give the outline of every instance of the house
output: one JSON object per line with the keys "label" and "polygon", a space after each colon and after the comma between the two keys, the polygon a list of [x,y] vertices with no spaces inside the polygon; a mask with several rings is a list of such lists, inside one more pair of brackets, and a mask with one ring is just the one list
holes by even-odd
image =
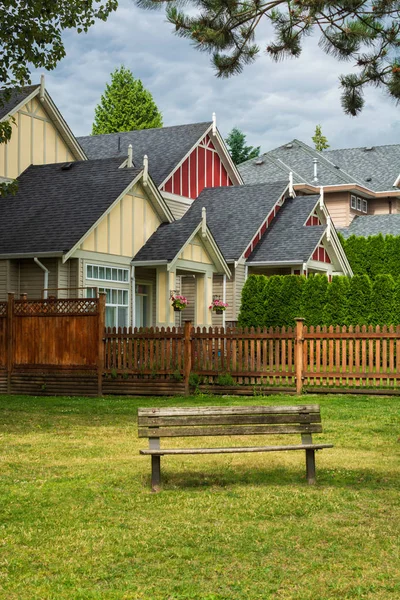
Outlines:
{"label": "house", "polygon": [[400,145],[342,149],[318,152],[303,142],[295,139],[290,142],[268,152],[255,159],[247,161],[238,167],[245,183],[272,182],[292,172],[296,193],[301,194],[316,194],[323,185],[326,206],[336,227],[347,227],[356,216],[400,213]]}
{"label": "house", "polygon": [[5,93],[0,91],[0,121],[10,121],[12,132],[10,141],[6,144],[0,144],[0,181],[10,181],[16,178],[31,164],[38,165],[59,162],[71,162],[77,160],[85,160],[87,157],[45,88],[43,76],[40,85],[27,86],[18,91],[12,91],[10,98],[6,98]]}
{"label": "house", "polygon": [[[2,106],[2,119],[13,119],[13,135],[9,143],[1,147],[3,182],[18,178],[18,190],[15,196],[8,195],[0,199],[0,300],[4,300],[9,292],[26,293],[33,298],[43,297],[94,296],[99,290],[106,292],[106,322],[108,326],[163,326],[180,325],[184,319],[190,319],[197,325],[220,325],[237,320],[242,288],[249,272],[270,274],[323,272],[330,276],[352,272],[342,250],[319,189],[310,185],[308,190],[316,193],[300,197],[289,182],[288,172],[280,172],[280,179],[270,183],[244,185],[240,174],[232,162],[215,121],[164,128],[75,138],[45,89],[43,78],[40,84],[15,92]],[[178,291],[187,296],[190,304],[183,314],[174,312],[170,297]],[[228,310],[220,317],[209,309],[215,296],[229,302]]]}
{"label": "house", "polygon": [[229,305],[223,316],[219,317],[206,308],[205,324],[220,325],[237,322],[242,288],[249,273],[270,275],[277,274],[299,274],[325,273],[330,280],[335,275],[352,275],[351,269],[321,196],[295,196],[287,181],[219,188],[206,188],[179,221],[163,225],[154,233],[133,258],[132,266],[156,270],[167,262],[167,269],[182,274],[175,267],[176,256],[184,260],[193,257],[194,248],[186,245],[197,232],[197,239],[207,240],[207,235],[199,226],[200,221],[210,231],[231,273],[212,273],[211,268],[205,282],[195,274],[182,278],[180,290],[189,300],[191,308],[185,310],[185,317],[198,322],[200,317],[191,311],[197,311],[196,290],[209,286],[209,305],[212,299],[211,292]]}
{"label": "house", "polygon": [[92,159],[117,157],[126,162],[129,146],[132,147],[133,164],[141,164],[144,155],[148,156],[150,174],[176,219],[180,219],[205,187],[214,187],[240,185],[243,181],[229,154],[224,141],[217,128],[215,114],[213,120],[209,122],[109,134],[80,137],[76,138],[88,157]]}

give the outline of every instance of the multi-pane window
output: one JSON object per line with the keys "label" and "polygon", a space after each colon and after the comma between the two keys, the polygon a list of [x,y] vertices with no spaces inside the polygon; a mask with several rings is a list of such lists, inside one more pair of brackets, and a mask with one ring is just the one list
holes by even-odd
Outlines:
{"label": "multi-pane window", "polygon": [[120,268],[95,265],[88,264],[86,267],[86,275],[87,279],[94,279],[104,281],[121,282],[125,283],[129,282],[129,269]]}
{"label": "multi-pane window", "polygon": [[[99,288],[99,292],[106,292],[106,313],[105,317],[106,323],[105,322],[106,327],[128,327],[129,294],[128,290],[109,288]],[[96,293],[96,288],[87,288],[87,297],[90,298],[95,297]]]}
{"label": "multi-pane window", "polygon": [[367,200],[366,200],[354,195],[351,195],[350,203],[351,209],[367,214],[368,210],[368,204]]}

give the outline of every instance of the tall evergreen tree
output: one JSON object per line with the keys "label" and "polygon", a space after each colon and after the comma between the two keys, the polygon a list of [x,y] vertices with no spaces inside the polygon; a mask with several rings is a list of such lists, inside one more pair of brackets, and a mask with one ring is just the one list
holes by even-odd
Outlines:
{"label": "tall evergreen tree", "polygon": [[[275,36],[262,45],[273,60],[300,56],[303,43],[315,30],[320,36],[319,48],[340,60],[350,61],[358,71],[342,76],[340,80],[342,91],[342,107],[347,114],[356,115],[362,110],[364,103],[363,93],[366,86],[371,85],[385,90],[396,100],[400,100],[400,62],[398,49],[400,42],[400,10],[398,0],[266,0],[262,2],[228,2],[221,0],[202,2],[195,0],[184,4],[178,3],[174,0],[167,0],[167,20],[174,25],[177,35],[188,38],[198,50],[211,53],[218,77],[227,77],[241,72],[245,66],[253,62],[261,50],[255,42],[257,29],[266,20],[270,22]],[[140,6],[151,9],[160,4],[165,0],[136,0]]]}
{"label": "tall evergreen tree", "polygon": [[260,147],[246,146],[246,135],[238,129],[239,128],[234,127],[229,134],[225,141],[226,141],[230,154],[235,165],[237,165],[247,160],[258,157],[260,152]]}
{"label": "tall evergreen tree", "polygon": [[375,279],[380,274],[387,273],[386,248],[385,240],[382,234],[371,236],[367,239],[367,255],[365,259],[369,264],[367,271],[367,273],[371,279]]}
{"label": "tall evergreen tree", "polygon": [[267,327],[276,327],[282,325],[282,292],[284,276],[274,275],[267,278],[265,289],[265,298],[264,302],[265,312],[265,318],[264,325]]}
{"label": "tall evergreen tree", "polygon": [[318,151],[322,151],[330,147],[330,146],[326,137],[322,134],[322,130],[321,125],[317,125],[315,131],[313,138],[312,136],[312,140],[314,143],[315,149]]}
{"label": "tall evergreen tree", "polygon": [[350,237],[344,240],[342,237],[342,244],[353,271],[355,275],[369,274],[370,270],[370,257],[368,253],[368,243],[367,238],[351,235]]}
{"label": "tall evergreen tree", "polygon": [[282,289],[281,292],[281,315],[280,326],[293,327],[295,326],[295,317],[302,317],[301,310],[301,304],[302,294],[305,282],[305,277],[296,275],[288,275],[283,277]]}
{"label": "tall evergreen tree", "polygon": [[349,277],[344,276],[335,276],[330,284],[328,285],[326,297],[326,303],[324,307],[323,316],[324,324],[328,326],[332,325],[335,326],[339,325],[342,326],[346,324],[348,304],[347,298],[350,285]]}
{"label": "tall evergreen tree", "polygon": [[106,85],[106,89],[99,103],[95,109],[95,118],[92,129],[92,134],[103,134],[162,127],[162,116],[156,105],[150,92],[144,88],[140,79],[135,79],[131,71],[122,66],[111,73],[111,83]]}
{"label": "tall evergreen tree", "polygon": [[374,279],[372,286],[371,301],[370,324],[375,325],[392,325],[395,321],[395,281],[391,274],[380,274]]}
{"label": "tall evergreen tree", "polygon": [[370,278],[366,274],[362,275],[355,275],[351,278],[348,296],[347,321],[347,325],[369,325],[369,322],[371,310],[371,300],[372,288]]}
{"label": "tall evergreen tree", "polygon": [[303,288],[302,301],[302,315],[305,320],[305,324],[309,326],[315,326],[324,324],[324,308],[326,301],[328,282],[327,276],[318,274],[309,276],[306,280]]}
{"label": "tall evergreen tree", "polygon": [[252,274],[247,279],[242,290],[240,311],[239,313],[238,322],[241,327],[262,327],[264,324],[264,292],[267,278],[263,275],[256,275]]}

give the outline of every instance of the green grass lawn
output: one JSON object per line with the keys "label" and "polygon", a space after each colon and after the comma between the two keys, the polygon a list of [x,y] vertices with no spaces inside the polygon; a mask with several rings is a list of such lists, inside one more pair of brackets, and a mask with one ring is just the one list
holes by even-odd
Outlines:
{"label": "green grass lawn", "polygon": [[[9,600],[57,599],[238,600],[268,599],[329,600],[360,598],[393,600],[400,597],[400,398],[331,396],[233,398],[205,397],[164,399],[0,397],[1,476],[0,481],[0,597]],[[148,442],[137,438],[137,406],[165,405],[292,404],[315,401],[321,405],[324,433],[314,440],[335,443],[335,448],[317,453],[317,486],[306,485],[304,452],[168,457],[162,458],[163,493],[151,494],[149,486],[150,458],[139,456],[138,450]],[[245,444],[272,443],[271,438],[248,438]]]}

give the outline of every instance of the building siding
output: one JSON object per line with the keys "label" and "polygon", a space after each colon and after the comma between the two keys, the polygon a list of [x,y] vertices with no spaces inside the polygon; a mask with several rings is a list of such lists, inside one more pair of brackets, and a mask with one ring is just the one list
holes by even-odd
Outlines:
{"label": "building siding", "polygon": [[246,278],[246,264],[238,264],[235,270],[235,283],[234,290],[235,288],[234,297],[233,312],[233,316],[232,320],[236,321],[238,318],[241,302],[241,295],[242,291]]}
{"label": "building siding", "polygon": [[173,199],[165,198],[165,201],[167,205],[171,211],[175,219],[178,220],[184,216],[184,215],[190,207],[191,206],[186,203],[180,202],[179,200]]}
{"label": "building siding", "polygon": [[0,176],[16,178],[31,164],[47,164],[61,162],[70,162],[75,160],[70,151],[37,98],[35,97],[21,108],[14,116],[15,121],[12,125],[12,135],[10,141],[6,144],[0,144]]}
{"label": "building siding", "polygon": [[324,198],[326,207],[332,219],[333,224],[337,227],[345,227],[349,225],[354,216],[354,215],[350,216],[350,193],[346,192],[339,193],[327,193]]}
{"label": "building siding", "polygon": [[[44,271],[36,264],[33,259],[20,259],[20,288],[19,292],[28,294],[28,298],[33,299],[41,299],[43,294],[44,284]],[[42,264],[49,270],[49,281],[48,286],[53,289],[58,287],[58,260],[54,258],[45,259],[41,259]]]}
{"label": "building siding", "polygon": [[4,301],[7,300],[8,284],[8,261],[6,260],[0,260],[0,301]]}

